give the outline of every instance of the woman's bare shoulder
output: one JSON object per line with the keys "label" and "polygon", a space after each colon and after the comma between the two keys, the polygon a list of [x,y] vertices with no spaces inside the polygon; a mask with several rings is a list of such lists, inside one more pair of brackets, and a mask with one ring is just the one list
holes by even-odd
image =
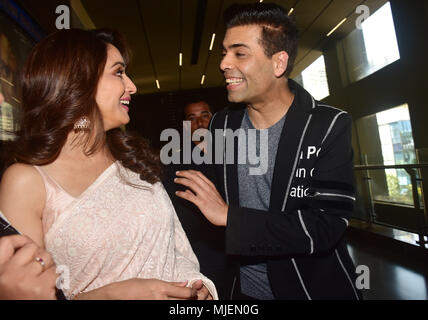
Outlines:
{"label": "woman's bare shoulder", "polygon": [[43,246],[42,216],[45,203],[46,194],[43,179],[35,167],[23,164],[14,164],[6,170],[2,178],[0,186],[0,209],[13,226],[23,234],[28,236],[39,245]]}
{"label": "woman's bare shoulder", "polygon": [[4,173],[1,180],[0,189],[0,203],[4,204],[5,202],[9,203],[12,201],[24,202],[32,206],[36,209],[43,209],[46,195],[45,192],[44,181],[40,174],[34,166],[18,163],[10,166]]}
{"label": "woman's bare shoulder", "polygon": [[16,187],[28,189],[27,188],[33,189],[42,185],[43,185],[43,180],[39,173],[35,167],[27,164],[16,163],[10,166],[4,173],[1,181],[2,185],[6,183],[8,187]]}

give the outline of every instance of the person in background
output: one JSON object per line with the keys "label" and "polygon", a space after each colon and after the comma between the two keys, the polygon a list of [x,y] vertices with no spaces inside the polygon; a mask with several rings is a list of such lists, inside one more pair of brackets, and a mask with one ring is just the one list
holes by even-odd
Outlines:
{"label": "person in background", "polygon": [[[190,121],[191,126],[190,131],[193,136],[196,130],[201,129],[208,129],[212,116],[212,111],[210,106],[207,102],[203,101],[199,101],[193,102],[187,104],[184,109],[184,121]],[[205,151],[204,145],[204,141],[191,141],[196,145],[200,147],[201,149]]]}
{"label": "person in background", "polygon": [[[176,196],[176,192],[183,189],[178,185],[173,182],[176,176],[176,171],[183,170],[197,170],[202,172],[213,180],[214,175],[211,167],[204,164],[195,164],[193,161],[189,164],[183,164],[183,151],[181,149],[174,151],[180,154],[180,164],[170,164],[165,166],[163,183],[171,199],[184,230],[195,253],[198,258],[200,264],[201,272],[214,282],[221,300],[226,300],[230,298],[230,293],[232,285],[233,279],[228,259],[225,253],[225,249],[224,245],[225,239],[225,229],[216,227],[207,221],[198,208],[194,205]],[[212,116],[212,110],[209,104],[204,100],[199,101],[195,100],[186,104],[184,108],[184,121],[189,121],[190,125],[184,126],[184,130],[189,130],[192,136],[199,129],[208,129]],[[192,141],[191,153],[195,148],[199,148],[201,153],[204,152],[205,140],[200,141]]]}

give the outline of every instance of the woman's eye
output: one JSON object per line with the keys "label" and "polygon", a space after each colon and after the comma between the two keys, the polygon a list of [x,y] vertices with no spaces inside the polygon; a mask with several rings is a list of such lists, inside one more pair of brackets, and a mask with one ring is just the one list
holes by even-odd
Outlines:
{"label": "woman's eye", "polygon": [[124,70],[118,70],[116,73],[116,75],[121,77],[124,73]]}

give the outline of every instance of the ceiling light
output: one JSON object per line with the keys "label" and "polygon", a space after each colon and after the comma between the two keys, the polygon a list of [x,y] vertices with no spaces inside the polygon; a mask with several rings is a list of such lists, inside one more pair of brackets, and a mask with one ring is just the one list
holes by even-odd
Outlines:
{"label": "ceiling light", "polygon": [[156,84],[158,89],[160,90],[160,84],[158,80],[156,80]]}
{"label": "ceiling light", "polygon": [[344,18],[341,22],[328,33],[327,36],[328,37],[337,29],[348,19],[346,18]]}
{"label": "ceiling light", "polygon": [[179,55],[179,65],[181,68],[182,64],[182,58],[183,56],[181,52]]}
{"label": "ceiling light", "polygon": [[291,8],[289,12],[288,13],[289,17],[294,11],[294,8]]}
{"label": "ceiling light", "polygon": [[261,3],[264,1],[262,0],[258,1]]}
{"label": "ceiling light", "polygon": [[210,46],[209,51],[212,51],[215,40],[216,35],[215,32],[212,36],[212,38]]}
{"label": "ceiling light", "polygon": [[201,85],[203,85],[205,81],[205,77],[207,76],[204,75],[202,76]]}

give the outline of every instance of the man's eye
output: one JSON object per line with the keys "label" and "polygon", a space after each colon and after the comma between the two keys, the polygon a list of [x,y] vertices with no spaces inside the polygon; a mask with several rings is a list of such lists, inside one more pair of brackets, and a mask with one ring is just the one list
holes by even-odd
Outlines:
{"label": "man's eye", "polygon": [[245,54],[243,53],[238,53],[240,52],[236,53],[236,56],[241,57],[245,56]]}

